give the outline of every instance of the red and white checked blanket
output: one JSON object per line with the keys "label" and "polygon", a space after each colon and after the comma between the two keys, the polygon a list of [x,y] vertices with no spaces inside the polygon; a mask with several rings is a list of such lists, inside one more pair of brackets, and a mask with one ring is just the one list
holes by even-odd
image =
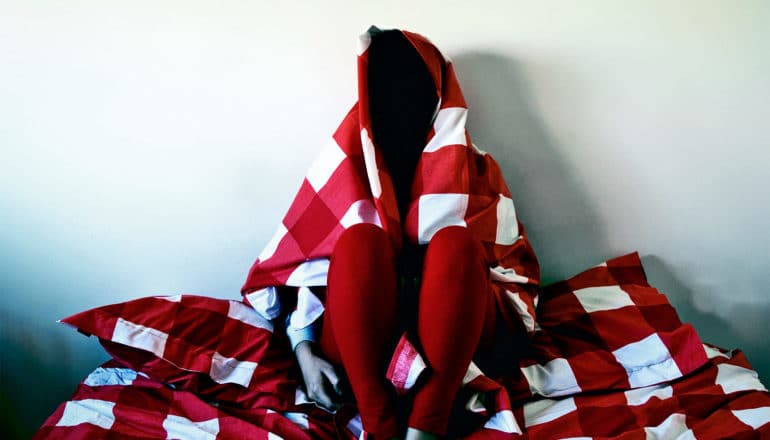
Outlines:
{"label": "red and white checked blanket", "polygon": [[[487,377],[471,364],[458,397],[464,409],[453,417],[464,427],[464,438],[537,439],[578,438],[665,439],[770,438],[770,395],[740,351],[728,351],[702,344],[690,325],[682,324],[663,294],[648,285],[638,255],[632,254],[609,261],[543,290],[538,312],[540,319],[525,360],[511,368],[519,373],[499,378]],[[297,379],[299,374],[285,335],[244,303],[190,295],[151,297],[92,309],[61,321],[100,338],[114,359],[96,370],[82,382],[70,400],[60,405],[39,430],[35,438],[166,438],[199,439],[262,438],[310,439],[359,438],[362,434],[360,419],[351,404],[332,415],[309,402]],[[388,374],[396,388],[407,394],[425,365],[405,339],[392,359]]]}
{"label": "red and white checked blanket", "polygon": [[[499,303],[506,306],[505,319],[522,321],[530,333],[533,329],[539,268],[535,255],[516,215],[510,192],[494,159],[473,144],[465,126],[468,110],[451,63],[424,36],[402,31],[423,59],[436,87],[438,102],[436,113],[417,167],[411,192],[412,198],[402,226],[392,182],[380,151],[371,135],[367,78],[369,47],[374,29],[360,36],[358,60],[358,99],[312,166],[274,236],[253,265],[242,290],[245,300],[264,316],[271,320],[280,313],[276,286],[325,286],[329,259],[335,243],[344,230],[354,224],[367,223],[379,225],[399,244],[404,237],[411,242],[425,244],[443,227],[455,225],[466,226],[482,242],[487,253],[487,260],[496,262],[491,269],[493,292]],[[299,311],[306,316],[291,320],[303,326],[316,319],[324,309],[318,300],[303,298],[312,295],[309,289],[299,289]]]}
{"label": "red and white checked blanket", "polygon": [[[508,439],[674,439],[765,439],[770,437],[770,397],[741,352],[721,350],[707,346],[711,357],[703,368],[682,380],[626,391],[612,391],[552,399],[534,400],[489,418],[476,432],[465,438]],[[97,369],[82,382],[70,400],[60,405],[33,438],[67,439],[118,438],[147,439],[297,439],[328,438],[357,439],[361,434],[360,418],[347,411],[322,417],[304,407],[294,411],[274,411],[266,408],[238,411],[214,405],[194,393],[174,389],[111,361]],[[486,411],[479,409],[478,414],[483,417]],[[485,385],[479,382],[475,385],[480,389]]]}

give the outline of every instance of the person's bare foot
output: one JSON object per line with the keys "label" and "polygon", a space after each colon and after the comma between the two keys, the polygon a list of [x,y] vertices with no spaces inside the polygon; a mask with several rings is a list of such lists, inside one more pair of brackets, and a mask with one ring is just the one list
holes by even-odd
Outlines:
{"label": "person's bare foot", "polygon": [[406,433],[405,440],[436,440],[440,437],[437,435],[409,427]]}

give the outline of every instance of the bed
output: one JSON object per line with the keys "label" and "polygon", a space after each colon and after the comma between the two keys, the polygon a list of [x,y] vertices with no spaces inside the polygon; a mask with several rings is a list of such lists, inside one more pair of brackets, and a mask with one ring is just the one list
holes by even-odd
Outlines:
{"label": "bed", "polygon": [[[459,438],[512,439],[753,439],[770,438],[770,395],[741,351],[724,349],[702,342],[693,327],[681,321],[664,295],[648,284],[638,253],[632,253],[600,264],[569,279],[542,288],[535,330],[523,357],[512,367],[517,374],[490,378],[473,364],[469,365],[456,406],[451,432]],[[112,358],[81,381],[71,398],[57,407],[36,433],[35,438],[311,439],[366,438],[354,405],[347,405],[331,414],[308,400],[298,379],[299,374],[283,330],[240,301],[191,295],[142,298],[88,310],[61,321],[86,335],[96,336]],[[401,340],[386,374],[400,394],[409,395],[425,371],[425,363],[405,338]]]}

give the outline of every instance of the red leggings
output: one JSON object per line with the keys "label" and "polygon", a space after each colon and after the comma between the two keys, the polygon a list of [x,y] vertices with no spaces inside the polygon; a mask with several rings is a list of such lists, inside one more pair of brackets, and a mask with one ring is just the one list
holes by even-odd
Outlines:
{"label": "red leggings", "polygon": [[[365,430],[373,434],[376,440],[400,435],[396,415],[396,395],[392,386],[385,378],[385,371],[399,332],[398,323],[397,256],[390,239],[382,229],[370,224],[358,224],[347,229],[339,239],[333,252],[329,272],[325,314],[320,344],[323,352],[331,361],[342,365],[352,386]],[[490,297],[488,271],[482,246],[465,227],[448,227],[437,232],[427,247],[417,308],[416,331],[423,357],[431,370],[427,380],[416,391],[408,426],[439,435],[445,435],[453,402],[465,372],[484,333],[484,340],[494,327],[494,300]]]}

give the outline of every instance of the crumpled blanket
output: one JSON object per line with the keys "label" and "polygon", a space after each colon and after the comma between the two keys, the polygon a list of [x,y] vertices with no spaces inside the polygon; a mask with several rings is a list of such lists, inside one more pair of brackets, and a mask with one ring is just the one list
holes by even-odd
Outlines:
{"label": "crumpled blanket", "polygon": [[[459,395],[453,434],[461,438],[540,439],[575,438],[667,439],[768,438],[770,434],[770,395],[740,350],[724,350],[702,343],[691,326],[681,323],[665,296],[647,283],[638,254],[630,254],[607,262],[542,290],[538,324],[525,357],[515,368],[517,376],[489,377],[471,366]],[[150,297],[92,309],[61,320],[86,334],[97,336],[113,358],[86,378],[68,401],[61,404],[40,429],[34,438],[170,438],[193,439],[265,438],[307,439],[360,438],[364,435],[355,407],[349,404],[332,414],[310,402],[298,381],[299,373],[284,333],[242,302],[189,295]],[[423,365],[407,341],[403,341],[392,360],[388,374],[393,383],[408,398]]]}

